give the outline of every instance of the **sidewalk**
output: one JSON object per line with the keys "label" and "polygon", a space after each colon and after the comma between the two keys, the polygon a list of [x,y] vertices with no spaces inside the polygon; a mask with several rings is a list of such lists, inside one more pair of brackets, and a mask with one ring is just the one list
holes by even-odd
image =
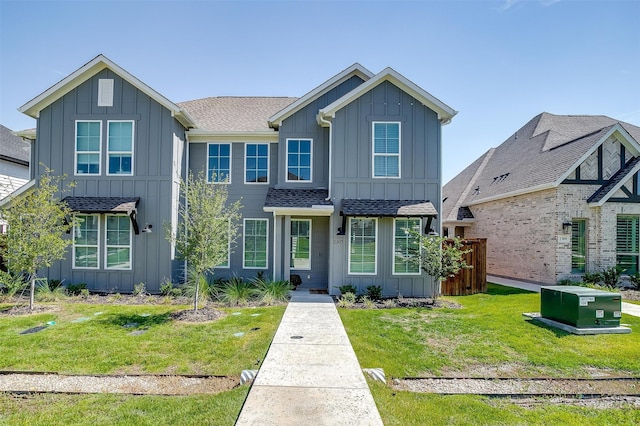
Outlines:
{"label": "sidewalk", "polygon": [[[495,276],[487,275],[487,281],[493,283],[505,286],[523,289],[539,293],[540,289],[543,285],[542,284],[530,283],[507,278],[499,277]],[[622,302],[621,305],[622,313],[634,316],[640,317],[640,305],[632,304],[633,303]]]}
{"label": "sidewalk", "polygon": [[310,294],[308,290],[300,289],[294,292],[264,361],[254,381],[236,425],[301,425],[305,424],[322,425],[383,425],[380,416],[358,361],[337,312],[331,296]]}

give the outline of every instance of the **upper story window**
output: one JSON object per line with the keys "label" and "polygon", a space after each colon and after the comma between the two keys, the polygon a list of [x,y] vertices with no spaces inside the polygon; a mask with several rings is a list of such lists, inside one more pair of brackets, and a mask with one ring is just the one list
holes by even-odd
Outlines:
{"label": "upper story window", "polygon": [[373,178],[400,178],[400,144],[401,138],[400,127],[400,122],[373,122]]}
{"label": "upper story window", "polygon": [[100,175],[101,152],[102,126],[102,121],[76,121],[75,160],[75,175],[85,174]]}
{"label": "upper story window", "polygon": [[207,181],[210,183],[231,183],[231,144],[224,144],[210,143],[208,146],[208,154]]}
{"label": "upper story window", "polygon": [[305,182],[312,182],[312,139],[287,139],[287,171],[286,182],[293,182],[300,181]]}
{"label": "upper story window", "polygon": [[108,175],[133,175],[132,167],[133,157],[134,125],[134,121],[108,121],[107,149],[108,165]]}
{"label": "upper story window", "polygon": [[269,143],[262,143],[260,144],[245,144],[245,183],[269,183]]}

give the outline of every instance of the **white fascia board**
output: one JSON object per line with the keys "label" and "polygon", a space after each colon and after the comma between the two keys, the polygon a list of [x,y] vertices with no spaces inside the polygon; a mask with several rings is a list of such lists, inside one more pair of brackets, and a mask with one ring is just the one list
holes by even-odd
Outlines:
{"label": "white fascia board", "polygon": [[502,199],[521,195],[554,188],[558,186],[553,182],[551,183],[547,183],[510,192],[500,194],[493,196],[471,201],[469,202],[465,202],[466,206],[478,205],[483,203],[490,202]]}
{"label": "white fascia board", "polygon": [[4,205],[10,204],[12,200],[22,195],[31,189],[35,186],[35,180],[31,180],[26,183],[15,191],[10,194],[4,198],[0,200],[0,208],[6,206]]}
{"label": "white fascia board", "polygon": [[388,67],[372,78],[337,100],[323,108],[319,110],[320,115],[326,118],[331,118],[335,117],[335,113],[342,108],[383,82],[388,81],[412,96],[437,113],[440,120],[446,125],[457,113],[456,111],[414,83],[391,68]]}
{"label": "white fascia board", "polygon": [[632,179],[634,175],[640,171],[640,162],[629,173],[626,179],[617,183],[600,201],[596,202],[589,203],[590,206],[596,206],[600,207],[604,205],[607,201],[610,198],[624,185]]}
{"label": "white fascia board", "polygon": [[164,107],[171,111],[173,117],[177,119],[186,127],[195,127],[195,123],[188,113],[178,106],[122,68],[106,57],[100,54],[86,64],[22,106],[17,109],[21,112],[34,118],[38,118],[40,111],[96,74],[106,68],[110,69],[142,92],[149,96]]}
{"label": "white fascia board", "polygon": [[443,226],[446,225],[452,225],[466,227],[473,225],[475,223],[475,219],[465,219],[463,220],[453,220],[449,221],[443,220]]}
{"label": "white fascia board", "polygon": [[618,123],[616,123],[588,150],[552,184],[558,186],[580,165],[594,152],[611,136],[617,132],[619,136],[623,141],[621,142],[631,151],[634,156],[640,155],[640,144]]}
{"label": "white fascia board", "polygon": [[310,208],[298,208],[276,207],[263,207],[263,211],[269,213],[275,213],[276,216],[286,215],[291,216],[331,216],[334,211],[334,206],[330,205],[315,205]]}
{"label": "white fascia board", "polygon": [[23,130],[14,132],[15,135],[31,142],[35,141],[36,137],[36,129],[27,129]]}
{"label": "white fascia board", "polygon": [[284,120],[294,114],[294,113],[308,105],[327,91],[332,89],[353,76],[358,76],[366,82],[375,75],[373,73],[358,63],[355,63],[344,70],[315,88],[282,110],[272,116],[268,119],[269,127],[278,128]]}
{"label": "white fascia board", "polygon": [[279,140],[279,133],[272,131],[250,132],[217,132],[198,129],[192,129],[187,132],[189,143],[196,142],[196,143],[205,142],[262,142],[277,143]]}

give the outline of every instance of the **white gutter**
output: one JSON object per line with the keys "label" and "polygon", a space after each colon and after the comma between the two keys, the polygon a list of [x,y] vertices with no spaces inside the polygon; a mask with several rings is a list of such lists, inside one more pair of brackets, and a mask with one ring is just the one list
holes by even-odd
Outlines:
{"label": "white gutter", "polygon": [[332,122],[329,120],[325,120],[322,116],[322,114],[318,114],[318,120],[322,123],[327,124],[329,128],[329,158],[328,181],[328,197],[324,200],[331,201],[332,195],[332,190],[331,192],[332,187],[331,182],[332,184]]}

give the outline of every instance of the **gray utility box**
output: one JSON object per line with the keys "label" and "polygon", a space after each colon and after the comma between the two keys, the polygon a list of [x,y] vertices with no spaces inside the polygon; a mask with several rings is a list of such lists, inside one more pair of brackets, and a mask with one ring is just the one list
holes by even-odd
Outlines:
{"label": "gray utility box", "polygon": [[616,327],[620,326],[621,312],[621,297],[620,293],[615,293],[576,286],[542,286],[541,291],[541,317],[581,328]]}

